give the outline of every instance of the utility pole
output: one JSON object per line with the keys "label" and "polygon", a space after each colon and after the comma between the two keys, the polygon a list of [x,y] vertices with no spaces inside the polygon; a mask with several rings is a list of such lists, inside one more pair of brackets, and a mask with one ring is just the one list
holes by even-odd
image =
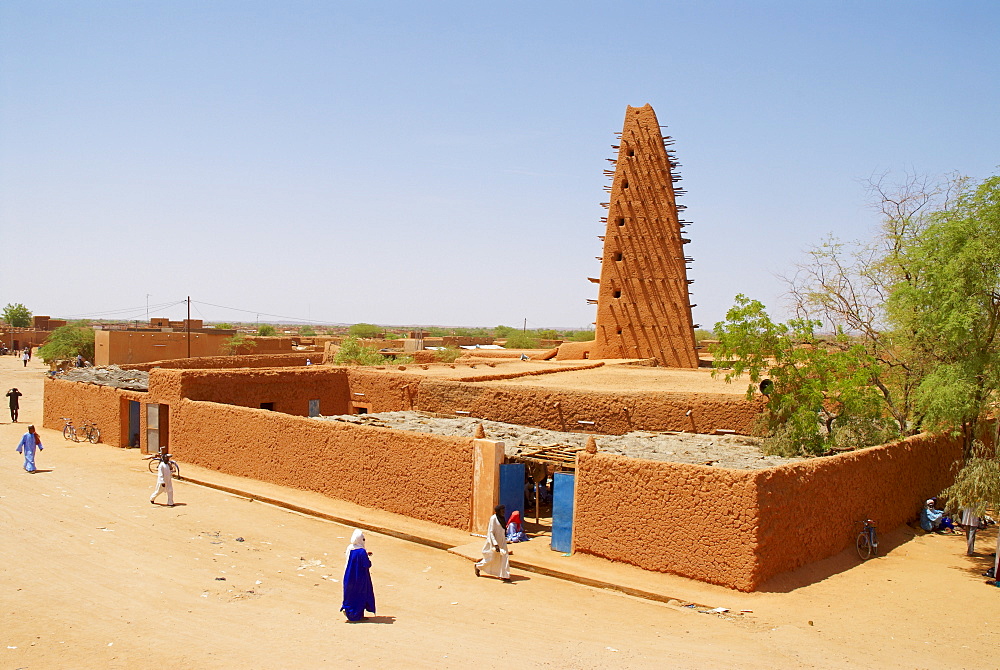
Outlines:
{"label": "utility pole", "polygon": [[522,331],[523,336],[525,333],[526,335],[526,319],[525,317]]}
{"label": "utility pole", "polygon": [[187,357],[190,358],[191,356],[191,300],[189,295],[187,298],[187,318],[186,322],[187,340]]}
{"label": "utility pole", "polygon": [[147,324],[148,326],[150,320],[149,315],[149,298],[151,294],[146,293],[146,318]]}

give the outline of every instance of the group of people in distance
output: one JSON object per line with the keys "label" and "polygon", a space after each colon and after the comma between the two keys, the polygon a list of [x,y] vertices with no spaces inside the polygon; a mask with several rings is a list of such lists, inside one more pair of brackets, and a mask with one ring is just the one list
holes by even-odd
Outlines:
{"label": "group of people in distance", "polygon": [[[947,516],[944,510],[937,508],[937,498],[931,498],[926,500],[923,508],[920,513],[919,522],[922,529],[927,532],[946,533],[955,533],[955,523],[951,517]],[[970,506],[962,509],[960,519],[957,524],[965,530],[967,542],[967,555],[974,555],[976,536],[979,529],[986,526],[985,520],[974,513],[975,509]]]}

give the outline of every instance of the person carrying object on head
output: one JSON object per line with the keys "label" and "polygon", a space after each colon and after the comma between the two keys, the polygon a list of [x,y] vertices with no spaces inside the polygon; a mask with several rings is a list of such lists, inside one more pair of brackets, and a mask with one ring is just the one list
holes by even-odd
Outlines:
{"label": "person carrying object on head", "polygon": [[17,388],[11,388],[6,395],[9,400],[9,408],[12,422],[16,423],[18,418],[19,408],[19,399],[23,394],[19,392]]}

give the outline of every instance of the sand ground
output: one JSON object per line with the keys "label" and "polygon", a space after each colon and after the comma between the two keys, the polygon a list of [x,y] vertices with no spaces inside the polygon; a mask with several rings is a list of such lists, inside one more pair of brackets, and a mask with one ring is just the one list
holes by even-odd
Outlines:
{"label": "sand ground", "polygon": [[513,585],[473,577],[470,561],[455,554],[369,533],[378,615],[366,623],[346,624],[339,613],[343,552],[350,528],[184,482],[175,484],[178,507],[151,506],[147,500],[155,480],[134,450],[65,442],[56,431],[41,430],[46,449],[38,455],[39,473],[26,474],[14,449],[26,422],[41,423],[42,364],[34,360],[26,370],[12,357],[0,357],[0,386],[23,391],[21,423],[12,426],[4,413],[0,429],[0,668],[186,668],[467,667],[475,663],[485,667],[871,668],[1000,668],[1000,589],[986,585],[982,577],[995,541],[995,530],[981,539],[979,557],[966,558],[960,536],[919,535],[906,527],[882,539],[888,556],[862,564],[848,552],[771,581],[760,593],[742,594],[668,575],[650,575],[588,557],[569,557],[567,566],[588,566],[610,579],[641,579],[681,599],[753,613],[718,616],[625,596],[535,574],[517,574]]}

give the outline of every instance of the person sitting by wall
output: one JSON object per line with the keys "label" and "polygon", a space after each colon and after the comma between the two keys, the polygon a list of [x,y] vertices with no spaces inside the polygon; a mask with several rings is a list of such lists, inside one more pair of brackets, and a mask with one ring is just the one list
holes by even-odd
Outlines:
{"label": "person sitting by wall", "polygon": [[522,526],[520,512],[516,510],[511,514],[506,527],[506,537],[508,542],[513,543],[528,541],[529,539]]}
{"label": "person sitting by wall", "polygon": [[947,532],[954,533],[954,525],[951,519],[945,515],[943,510],[936,509],[936,499],[932,498],[925,501],[925,505],[920,515],[920,524],[922,529],[928,532]]}

